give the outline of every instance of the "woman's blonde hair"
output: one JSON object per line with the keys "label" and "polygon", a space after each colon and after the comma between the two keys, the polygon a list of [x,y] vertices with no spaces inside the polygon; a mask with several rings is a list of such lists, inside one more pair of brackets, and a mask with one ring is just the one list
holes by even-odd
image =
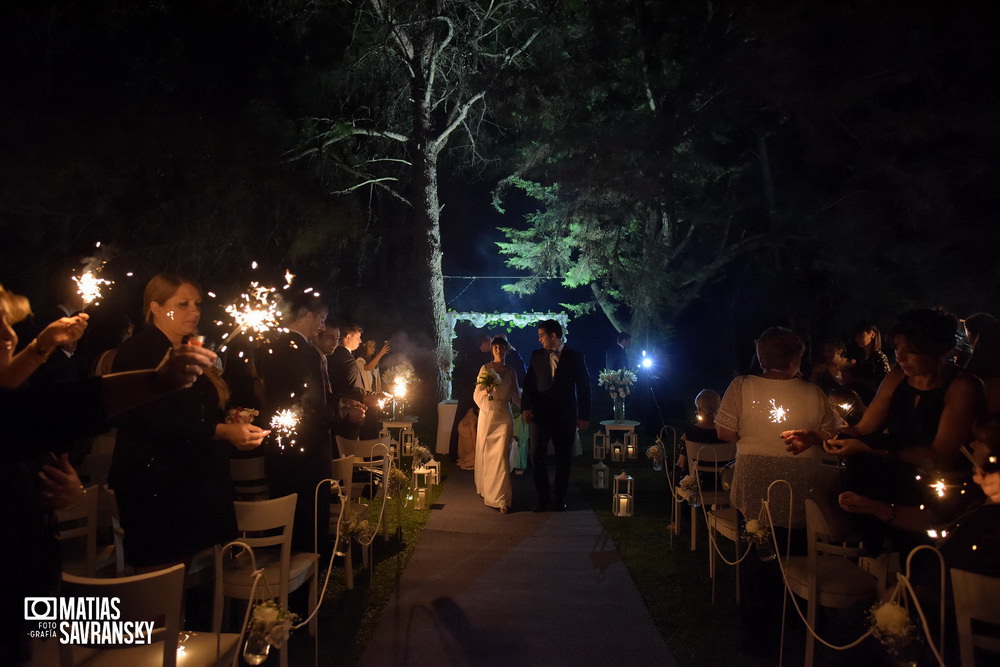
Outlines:
{"label": "woman's blonde hair", "polygon": [[10,324],[15,324],[23,320],[31,314],[30,301],[25,297],[6,290],[0,284],[0,301],[2,301]]}
{"label": "woman's blonde hair", "polygon": [[[202,291],[198,283],[191,279],[175,274],[167,272],[163,272],[154,276],[146,285],[143,295],[143,309],[144,321],[148,324],[152,324],[153,317],[151,307],[152,302],[162,304],[175,294],[180,287],[185,284],[191,284],[201,296]],[[204,374],[215,388],[219,397],[219,408],[224,409],[231,395],[231,391],[222,377],[217,367],[209,365]]]}
{"label": "woman's blonde hair", "polygon": [[201,296],[202,291],[197,282],[180,275],[167,272],[163,272],[154,276],[146,285],[143,296],[143,311],[144,321],[148,323],[152,322],[151,304],[154,302],[162,304],[175,294],[182,285],[189,284],[193,286]]}

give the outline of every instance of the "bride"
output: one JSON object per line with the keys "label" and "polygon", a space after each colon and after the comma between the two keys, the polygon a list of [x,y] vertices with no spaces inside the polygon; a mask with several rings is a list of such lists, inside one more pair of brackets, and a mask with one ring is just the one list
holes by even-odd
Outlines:
{"label": "bride", "polygon": [[503,337],[496,337],[491,342],[492,361],[481,368],[474,394],[474,400],[480,410],[478,421],[476,444],[475,480],[477,492],[482,496],[486,505],[498,508],[501,513],[507,513],[511,505],[511,489],[509,463],[510,448],[513,436],[513,418],[511,410],[511,401],[520,406],[520,391],[514,369],[504,364],[504,359],[509,349],[509,344]]}

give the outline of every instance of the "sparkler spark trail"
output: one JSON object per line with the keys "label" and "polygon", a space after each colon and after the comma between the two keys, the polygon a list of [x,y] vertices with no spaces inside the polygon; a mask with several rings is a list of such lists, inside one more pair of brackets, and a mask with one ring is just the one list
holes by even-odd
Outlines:
{"label": "sparkler spark trail", "polygon": [[103,264],[95,269],[87,269],[79,276],[73,276],[72,279],[77,286],[77,292],[80,296],[83,302],[84,309],[91,304],[99,300],[102,296],[102,286],[115,284],[111,281],[98,276]]}
{"label": "sparkler spark trail", "polygon": [[769,403],[770,407],[769,413],[770,415],[770,421],[773,423],[781,423],[787,420],[788,410],[782,406],[776,405],[776,401],[772,398]]}
{"label": "sparkler spark trail", "polygon": [[250,284],[246,292],[242,294],[236,302],[225,307],[225,312],[234,320],[235,328],[224,338],[228,343],[243,331],[249,331],[261,335],[279,328],[281,314],[276,288],[261,285],[255,281]]}
{"label": "sparkler spark trail", "polygon": [[287,439],[289,446],[294,445],[301,416],[298,410],[294,409],[284,409],[276,412],[271,419],[270,426],[271,430],[275,435],[279,448],[284,449],[286,445],[283,439]]}

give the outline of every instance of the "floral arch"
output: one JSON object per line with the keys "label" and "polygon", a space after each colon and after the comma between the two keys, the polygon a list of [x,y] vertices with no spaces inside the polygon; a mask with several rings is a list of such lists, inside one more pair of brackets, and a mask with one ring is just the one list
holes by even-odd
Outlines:
{"label": "floral arch", "polygon": [[553,319],[559,322],[565,334],[568,330],[569,316],[565,313],[538,312],[508,313],[458,312],[450,310],[447,314],[449,327],[453,339],[457,337],[456,326],[459,321],[467,321],[477,328],[483,328],[501,326],[508,328],[522,328],[533,327],[542,320]]}

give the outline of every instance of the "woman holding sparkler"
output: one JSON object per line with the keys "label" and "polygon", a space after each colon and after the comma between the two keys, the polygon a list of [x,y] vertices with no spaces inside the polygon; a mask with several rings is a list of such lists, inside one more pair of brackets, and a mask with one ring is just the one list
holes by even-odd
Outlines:
{"label": "woman holding sparkler", "polygon": [[[822,465],[819,449],[797,457],[782,442],[780,433],[787,428],[818,430],[833,435],[843,424],[821,388],[800,378],[800,367],[805,346],[795,333],[783,327],[772,327],[763,332],[755,344],[762,373],[736,377],[727,389],[715,419],[717,434],[721,439],[737,443],[735,470],[730,494],[732,503],[746,520],[759,519],[769,524],[768,516],[761,516],[762,501],[767,498],[769,485],[776,480],[787,480],[793,494],[790,506],[787,487],[777,486],[770,500],[770,520],[777,543],[783,545],[789,540],[787,529],[792,529],[792,550],[798,554],[806,551],[804,498],[813,497],[822,502],[824,496],[833,494],[837,478],[836,468]],[[780,625],[781,594],[785,591],[771,551],[760,549],[760,559],[752,558],[743,561],[740,582],[741,639],[744,651],[769,654],[777,650],[773,629]]]}
{"label": "woman holding sparkler", "polygon": [[506,339],[498,336],[491,340],[492,361],[482,366],[474,392],[474,400],[480,410],[477,430],[476,445],[475,479],[477,491],[483,498],[485,505],[499,509],[505,515],[511,507],[512,495],[509,460],[513,433],[513,419],[511,403],[520,406],[520,391],[514,369],[503,362],[510,345]]}
{"label": "woman holding sparkler", "polygon": [[[939,494],[928,486],[939,481],[946,487],[968,477],[968,466],[959,449],[972,439],[972,426],[983,407],[982,382],[950,362],[957,343],[958,320],[943,310],[919,309],[903,314],[891,331],[898,365],[882,382],[872,403],[856,426],[840,430],[843,437],[832,441],[813,432],[790,431],[783,435],[790,446],[799,451],[812,445],[821,446],[829,453],[846,458],[845,491],[840,498],[840,506],[863,517],[861,527],[869,549],[878,553],[886,536],[905,552],[923,537],[919,534],[898,529],[946,521],[965,506],[962,493]],[[930,510],[933,519],[924,514]]]}
{"label": "woman holding sparkler", "polygon": [[[229,474],[226,441],[243,450],[259,446],[267,432],[251,424],[224,423],[227,388],[213,366],[188,388],[124,415],[118,422],[118,432],[109,479],[117,497],[125,539],[126,559],[136,568],[151,568],[190,560],[197,552],[236,537],[233,489]],[[178,347],[195,334],[201,317],[201,291],[192,281],[165,272],[152,278],[144,291],[144,328],[122,344],[114,362],[115,372],[154,367],[169,349]]]}
{"label": "woman holding sparkler", "polygon": [[724,440],[737,443],[737,455],[731,493],[732,503],[749,519],[757,519],[770,482],[780,478],[790,482],[794,496],[790,527],[786,491],[781,491],[771,504],[772,518],[778,525],[795,528],[805,527],[804,500],[809,494],[831,491],[836,479],[836,469],[821,465],[820,452],[814,449],[805,456],[796,456],[782,444],[780,434],[790,428],[825,431],[831,438],[844,423],[836,413],[822,389],[800,378],[800,367],[805,345],[795,333],[783,327],[772,327],[763,332],[757,342],[757,356],[763,370],[762,375],[746,375],[735,378],[726,391],[716,417],[717,433]]}

